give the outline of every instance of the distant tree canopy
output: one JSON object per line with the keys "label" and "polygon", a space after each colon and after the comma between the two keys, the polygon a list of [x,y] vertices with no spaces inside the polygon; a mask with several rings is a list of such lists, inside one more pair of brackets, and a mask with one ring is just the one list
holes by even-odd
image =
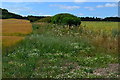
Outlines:
{"label": "distant tree canopy", "polygon": [[29,15],[28,14],[27,19],[31,21],[29,22],[34,22],[39,20],[40,19],[45,18],[45,16],[35,16]]}
{"label": "distant tree canopy", "polygon": [[101,21],[102,19],[101,18],[93,17],[80,17],[81,19],[81,21]]}
{"label": "distant tree canopy", "polygon": [[102,20],[104,21],[116,21],[120,22],[120,17],[107,17]]}
{"label": "distant tree canopy", "polygon": [[76,25],[76,26],[81,24],[81,21],[79,17],[78,19],[78,17],[71,14],[65,13],[60,13],[62,14],[58,14],[52,17],[51,22],[55,24],[70,25],[68,26],[75,25]]}
{"label": "distant tree canopy", "polygon": [[37,21],[38,22],[43,22],[50,23],[51,21],[51,17],[44,17],[46,18],[42,18]]}
{"label": "distant tree canopy", "polygon": [[93,17],[78,17],[82,20],[80,21],[109,21],[120,22],[120,17],[108,17],[101,19],[103,18]]}
{"label": "distant tree canopy", "polygon": [[3,9],[0,8],[0,10],[2,13],[1,15],[0,13],[0,18],[5,19],[12,18],[21,19],[25,19],[21,16],[10,12],[7,11],[9,10]]}

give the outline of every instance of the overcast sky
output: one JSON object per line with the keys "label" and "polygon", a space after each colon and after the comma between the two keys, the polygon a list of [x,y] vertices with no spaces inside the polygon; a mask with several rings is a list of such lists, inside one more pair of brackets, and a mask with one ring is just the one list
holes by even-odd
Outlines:
{"label": "overcast sky", "polygon": [[[2,5],[0,7],[3,8],[7,9],[11,12],[13,12],[24,16],[31,15],[39,16],[43,16],[47,15],[45,16],[54,15],[60,13],[69,13],[73,14],[77,16],[84,16],[99,17],[110,17],[117,16],[118,14],[118,3],[113,0],[115,2],[78,2],[79,0],[74,0],[75,1],[73,2],[6,2],[3,0]],[[88,1],[86,0],[81,0],[82,1]],[[72,0],[70,0],[72,1],[74,1]]]}

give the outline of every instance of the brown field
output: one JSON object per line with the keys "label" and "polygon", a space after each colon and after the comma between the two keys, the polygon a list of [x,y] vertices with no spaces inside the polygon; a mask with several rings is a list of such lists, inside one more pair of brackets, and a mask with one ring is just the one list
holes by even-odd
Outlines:
{"label": "brown field", "polygon": [[13,19],[6,19],[2,20],[2,26],[3,24],[2,31],[2,35],[4,36],[8,36],[8,35],[12,36],[19,35],[24,35],[28,34],[32,32],[32,26],[29,21],[25,20]]}
{"label": "brown field", "polygon": [[2,43],[3,47],[7,47],[13,45],[17,43],[23,39],[24,39],[24,36],[32,32],[32,25],[29,21],[25,20],[17,19],[4,19],[4,20],[0,20],[1,21],[2,21],[2,28],[1,26],[2,32],[1,31],[2,35]]}
{"label": "brown field", "polygon": [[2,36],[0,36],[0,50],[2,47]]}
{"label": "brown field", "polygon": [[18,36],[2,36],[2,43],[3,47],[8,47],[15,44],[24,39],[24,37]]}

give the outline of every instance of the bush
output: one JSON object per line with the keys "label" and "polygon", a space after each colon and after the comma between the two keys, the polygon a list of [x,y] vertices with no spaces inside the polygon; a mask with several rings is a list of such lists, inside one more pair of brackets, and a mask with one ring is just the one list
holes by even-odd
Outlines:
{"label": "bush", "polygon": [[62,14],[58,14],[52,17],[51,22],[54,24],[58,24],[62,25],[60,24],[65,25],[69,25],[70,26],[75,25],[76,26],[81,24],[81,21],[79,17],[78,19],[78,17],[71,14],[65,13],[60,13]]}
{"label": "bush", "polygon": [[47,18],[43,18],[37,21],[38,22],[45,22],[50,23],[51,21],[51,17],[45,17]]}
{"label": "bush", "polygon": [[29,22],[34,22],[38,20],[39,19],[33,16],[28,16],[27,19],[31,21]]}

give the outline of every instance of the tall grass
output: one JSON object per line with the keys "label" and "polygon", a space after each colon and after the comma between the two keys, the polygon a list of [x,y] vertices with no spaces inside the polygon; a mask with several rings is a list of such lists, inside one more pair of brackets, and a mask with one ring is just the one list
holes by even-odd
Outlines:
{"label": "tall grass", "polygon": [[[98,44],[98,43],[102,43],[101,40],[97,37],[104,39],[104,38],[95,32],[86,28],[87,27],[83,27],[84,25],[79,26],[81,27],[71,27],[60,25],[51,24],[43,23],[33,23],[33,31],[31,35],[29,35],[18,45],[10,52],[8,52],[5,54],[3,54],[3,77],[14,77],[27,78],[29,77],[34,78],[32,77],[39,78],[94,78],[113,77],[117,77],[117,73],[109,74],[112,72],[109,72],[107,76],[97,75],[93,74],[95,69],[103,67],[107,67],[108,64],[114,63],[118,63],[117,55],[112,53],[116,53],[116,49],[115,51],[104,50],[105,46],[106,45]],[[110,36],[110,42],[112,42],[112,36]],[[100,40],[97,44],[95,41],[98,42],[96,41]],[[107,38],[109,37],[108,35]]]}

